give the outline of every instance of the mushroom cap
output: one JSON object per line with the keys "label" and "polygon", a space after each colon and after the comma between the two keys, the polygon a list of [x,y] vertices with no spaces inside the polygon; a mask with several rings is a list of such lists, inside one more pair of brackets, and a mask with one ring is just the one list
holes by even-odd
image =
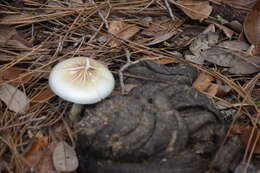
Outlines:
{"label": "mushroom cap", "polygon": [[115,83],[114,77],[107,67],[102,63],[98,61],[91,58],[85,57],[77,57],[75,58],[71,58],[61,62],[55,65],[50,74],[49,79],[49,85],[55,94],[64,99],[68,101],[73,102],[79,104],[92,104],[96,103],[100,101],[109,95],[112,91],[114,87]]}

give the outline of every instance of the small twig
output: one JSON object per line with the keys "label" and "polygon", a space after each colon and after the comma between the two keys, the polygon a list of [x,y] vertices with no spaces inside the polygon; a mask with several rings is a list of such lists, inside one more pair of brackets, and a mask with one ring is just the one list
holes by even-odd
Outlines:
{"label": "small twig", "polygon": [[123,77],[123,72],[132,65],[145,61],[157,60],[165,57],[163,56],[156,57],[150,58],[144,58],[137,60],[133,61],[132,62],[130,58],[131,56],[130,52],[126,49],[125,49],[127,61],[127,63],[122,66],[119,71],[119,77],[121,89],[121,93],[124,94],[126,93],[124,81],[122,80],[124,80]]}
{"label": "small twig", "polygon": [[107,19],[109,15],[108,16],[109,12],[106,16],[107,17],[104,17],[100,10],[99,10],[95,1],[93,0],[91,0],[91,2],[97,9],[98,14],[104,23],[106,28],[109,29],[109,27]]}
{"label": "small twig", "polygon": [[151,2],[150,2],[143,8],[138,11],[139,12],[143,11],[143,10],[148,8],[154,3],[155,3],[156,0],[151,0]]}
{"label": "small twig", "polygon": [[56,57],[61,50],[62,52],[63,46],[63,40],[61,35],[60,37],[57,48],[53,56],[54,57]]}
{"label": "small twig", "polygon": [[74,52],[72,56],[73,58],[78,51],[79,51],[83,44],[85,40],[85,36],[84,35],[81,39],[81,41],[78,47]]}
{"label": "small twig", "polygon": [[106,28],[109,29],[108,21],[107,20],[100,11],[99,9],[98,12],[98,13],[100,17],[104,23]]}
{"label": "small twig", "polygon": [[168,11],[170,16],[172,19],[173,20],[175,20],[175,17],[172,11],[172,8],[171,8],[169,3],[168,0],[164,0],[165,5]]}
{"label": "small twig", "polygon": [[34,32],[34,24],[32,24],[31,39],[32,40],[34,40],[35,33]]}

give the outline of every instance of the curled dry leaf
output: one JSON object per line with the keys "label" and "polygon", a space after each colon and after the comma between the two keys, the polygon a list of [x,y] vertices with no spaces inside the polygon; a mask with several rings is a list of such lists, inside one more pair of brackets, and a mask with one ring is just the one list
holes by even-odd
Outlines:
{"label": "curled dry leaf", "polygon": [[252,56],[254,56],[256,52],[255,46],[253,45],[251,45],[246,51],[246,53]]}
{"label": "curled dry leaf", "polygon": [[215,24],[216,26],[223,31],[223,32],[227,37],[231,39],[232,37],[235,33],[234,31],[224,25],[223,25],[216,23]]}
{"label": "curled dry leaf", "polygon": [[218,82],[218,88],[219,86],[218,91],[216,94],[218,96],[224,96],[231,91],[231,88],[227,85],[219,84]]}
{"label": "curled dry leaf", "polygon": [[[122,21],[112,21],[109,26],[109,28],[108,32],[124,40],[127,40],[134,36],[136,33],[140,31],[140,28],[138,26],[130,24],[128,24]],[[113,47],[115,47],[120,45],[120,43],[114,40],[113,40],[108,43]]]}
{"label": "curled dry leaf", "polygon": [[193,83],[192,87],[202,92],[208,93],[207,94],[208,97],[219,96],[223,96],[227,94],[230,90],[231,89],[227,86],[223,85],[220,83],[213,83],[214,79],[215,80],[212,76],[205,73],[201,72],[198,76],[194,83]]}
{"label": "curled dry leaf", "polygon": [[260,55],[260,0],[258,0],[254,6],[252,10],[247,16],[244,22],[244,31],[246,36],[248,40],[251,44],[255,45],[256,48],[255,55]]}
{"label": "curled dry leaf", "polygon": [[232,51],[227,49],[215,47],[213,47],[202,52],[202,57],[204,57],[206,61],[225,67],[230,67],[229,71],[234,74],[249,74],[257,72],[260,70],[260,58],[255,56],[251,56],[247,54],[240,52]]}
{"label": "curled dry leaf", "polygon": [[209,25],[208,25],[206,29],[203,30],[203,34],[209,34],[207,33],[211,32],[215,33],[216,32],[216,28],[214,24],[213,23]]}
{"label": "curled dry leaf", "polygon": [[61,141],[56,147],[53,153],[53,161],[55,169],[60,172],[71,172],[76,170],[79,164],[78,159],[76,155],[76,154],[75,150],[64,141]]}
{"label": "curled dry leaf", "polygon": [[29,108],[29,104],[30,100],[27,97],[25,93],[20,90],[9,84],[4,84],[0,86],[0,100],[1,100],[6,104],[9,109],[17,113],[23,113],[27,112],[28,108]]}
{"label": "curled dry leaf", "polygon": [[212,83],[208,89],[207,92],[208,97],[210,97],[210,98],[216,95],[217,95],[219,89],[219,85],[217,84]]}
{"label": "curled dry leaf", "polygon": [[205,73],[200,73],[195,81],[192,86],[194,88],[200,91],[205,91],[209,88],[211,84],[214,79],[214,77],[212,77],[212,76]]}
{"label": "curled dry leaf", "polygon": [[197,20],[202,20],[206,18],[208,18],[212,11],[212,6],[210,5],[208,0],[178,0],[176,3],[175,0],[171,0],[169,1],[176,5],[183,10],[184,13],[192,19]]}

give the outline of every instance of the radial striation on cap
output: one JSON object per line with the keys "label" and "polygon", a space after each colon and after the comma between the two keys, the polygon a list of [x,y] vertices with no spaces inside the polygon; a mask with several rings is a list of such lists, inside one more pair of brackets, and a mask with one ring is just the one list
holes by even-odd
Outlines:
{"label": "radial striation on cap", "polygon": [[49,85],[52,90],[56,94],[60,97],[68,101],[79,104],[93,104],[99,102],[110,94],[114,88],[115,82],[114,78],[112,74],[106,66],[102,63],[96,60],[86,57],[77,57],[75,58],[71,58],[61,62],[54,66],[50,74],[49,79]]}

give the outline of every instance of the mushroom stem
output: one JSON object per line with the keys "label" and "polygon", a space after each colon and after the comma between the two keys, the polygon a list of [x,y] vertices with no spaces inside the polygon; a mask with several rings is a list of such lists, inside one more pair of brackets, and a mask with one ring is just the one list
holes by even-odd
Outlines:
{"label": "mushroom stem", "polygon": [[83,105],[81,104],[73,104],[73,105],[70,111],[69,115],[69,119],[73,122],[77,122],[79,119],[80,114],[81,114],[83,107]]}

